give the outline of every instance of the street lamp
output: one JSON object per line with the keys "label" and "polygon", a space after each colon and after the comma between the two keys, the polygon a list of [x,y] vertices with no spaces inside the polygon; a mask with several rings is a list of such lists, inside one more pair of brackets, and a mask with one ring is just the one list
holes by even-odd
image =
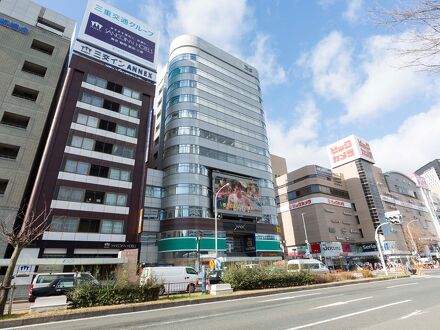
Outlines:
{"label": "street lamp", "polygon": [[310,257],[311,251],[310,244],[308,238],[305,222],[304,217],[304,213],[301,213],[304,230],[305,236],[305,242],[307,246],[309,256],[308,254],[309,259]]}
{"label": "street lamp", "polygon": [[379,235],[378,232],[379,228],[383,226],[384,225],[389,224],[388,222],[384,222],[377,227],[375,231],[375,238],[376,242],[380,257],[380,260],[386,276],[388,276],[388,273],[384,259],[381,246],[379,239]]}
{"label": "street lamp", "polygon": [[409,221],[406,226],[407,226],[407,230],[410,236],[412,243],[415,255],[419,254],[418,253],[418,250],[416,245],[411,231],[409,227],[409,226],[412,222],[419,221],[419,219],[416,219]]}
{"label": "street lamp", "polygon": [[227,183],[224,185],[216,192],[214,202],[214,207],[215,225],[215,257],[217,260],[218,254],[218,221],[217,202],[218,195],[225,187],[230,186],[230,183]]}

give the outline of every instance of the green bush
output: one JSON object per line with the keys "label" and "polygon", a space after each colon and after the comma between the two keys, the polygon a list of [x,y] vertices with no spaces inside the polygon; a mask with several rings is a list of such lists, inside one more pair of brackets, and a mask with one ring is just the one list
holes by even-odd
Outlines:
{"label": "green bush", "polygon": [[68,294],[68,298],[72,301],[72,307],[77,308],[112,305],[143,302],[147,301],[158,300],[159,298],[160,285],[154,284],[139,285],[135,284],[107,284],[99,286],[94,284],[83,284]]}
{"label": "green bush", "polygon": [[313,284],[315,281],[315,275],[307,272],[288,272],[284,269],[251,268],[238,268],[226,271],[223,278],[226,283],[229,283],[234,290],[249,290],[256,289],[275,288]]}

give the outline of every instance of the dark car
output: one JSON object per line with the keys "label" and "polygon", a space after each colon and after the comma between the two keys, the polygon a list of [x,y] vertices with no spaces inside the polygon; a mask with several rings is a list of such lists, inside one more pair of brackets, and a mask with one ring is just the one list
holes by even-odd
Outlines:
{"label": "dark car", "polygon": [[29,302],[33,302],[39,297],[46,297],[51,296],[64,295],[73,290],[81,283],[90,282],[95,282],[91,281],[83,280],[76,278],[72,277],[68,277],[58,278],[52,281],[49,285],[45,287],[31,288],[29,291]]}
{"label": "dark car", "polygon": [[223,272],[222,270],[214,270],[210,272],[208,276],[209,282],[211,284],[217,284],[222,282]]}

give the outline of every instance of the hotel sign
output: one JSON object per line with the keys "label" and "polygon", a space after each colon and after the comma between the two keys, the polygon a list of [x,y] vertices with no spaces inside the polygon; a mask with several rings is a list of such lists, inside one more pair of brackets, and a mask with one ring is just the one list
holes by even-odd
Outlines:
{"label": "hotel sign", "polygon": [[148,67],[155,70],[157,54],[156,47],[158,39],[158,33],[147,27],[146,24],[103,2],[96,0],[89,0],[80,29],[77,39],[88,44],[109,52],[119,57],[139,65]]}
{"label": "hotel sign", "polygon": [[111,66],[112,68],[127,74],[132,75],[138,78],[154,82],[156,81],[156,73],[150,69],[132,63],[128,61],[92,46],[84,43],[80,41],[76,41],[74,48],[74,51],[87,57],[97,60],[101,62],[107,66]]}

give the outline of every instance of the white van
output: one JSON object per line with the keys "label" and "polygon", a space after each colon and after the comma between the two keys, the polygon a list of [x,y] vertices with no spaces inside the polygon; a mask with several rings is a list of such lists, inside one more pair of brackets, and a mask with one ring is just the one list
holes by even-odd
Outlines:
{"label": "white van", "polygon": [[163,285],[163,289],[161,290],[161,294],[167,293],[187,291],[191,293],[194,292],[198,283],[198,273],[193,267],[178,266],[170,267],[147,267],[143,268],[140,278],[140,284],[143,285],[148,281],[152,281],[159,283]]}
{"label": "white van", "polygon": [[288,271],[298,272],[301,271],[307,271],[313,273],[320,274],[324,274],[329,273],[329,268],[320,261],[316,259],[294,259],[288,261]]}

